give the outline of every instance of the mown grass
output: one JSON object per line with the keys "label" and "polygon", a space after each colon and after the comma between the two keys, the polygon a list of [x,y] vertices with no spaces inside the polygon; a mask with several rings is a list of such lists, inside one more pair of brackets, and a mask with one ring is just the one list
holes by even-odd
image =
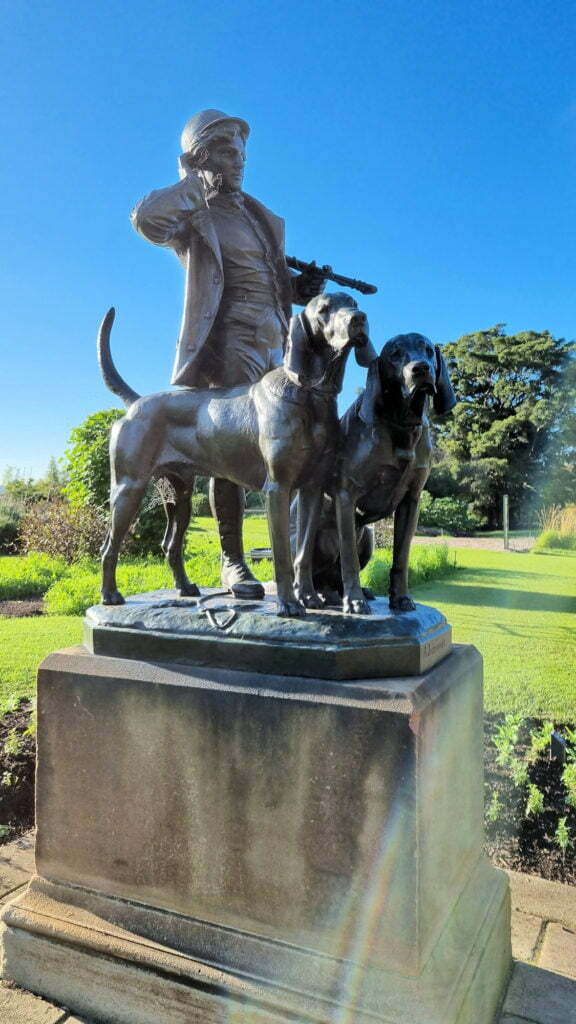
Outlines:
{"label": "mown grass", "polygon": [[[576,632],[576,552],[550,552],[531,554],[463,548],[457,550],[457,572],[425,583],[426,566],[417,563],[425,550],[435,559],[436,547],[413,547],[412,594],[420,602],[438,606],[452,625],[455,642],[475,644],[484,656],[486,708],[490,711],[516,712],[526,716],[547,717],[576,722],[575,642]],[[82,641],[81,613],[21,619],[0,619],[0,694],[30,694],[34,689],[37,665],[48,652]],[[203,585],[218,585],[218,539],[212,519],[196,519],[188,537],[187,552],[191,577]],[[159,558],[143,566],[142,561],[123,564],[120,579],[126,593],[172,585],[171,576]],[[95,563],[72,568],[83,582],[77,588],[83,607],[98,601],[99,573]],[[363,575],[363,581],[381,593],[386,592],[389,556],[382,550]],[[245,522],[245,549],[269,546],[266,520],[254,517]],[[272,568],[266,561],[253,567],[261,579],[271,578]],[[73,577],[64,577],[51,588],[60,588],[61,608],[65,606],[67,581]],[[0,559],[0,579],[7,579],[5,562],[18,566],[16,558]],[[450,564],[455,553],[448,549],[446,560]]]}
{"label": "mown grass", "polygon": [[484,658],[485,686],[485,703],[487,710],[576,722],[576,552],[527,554],[469,549],[458,549],[458,575],[452,579],[435,581],[419,586],[415,592],[418,601],[433,605],[443,612],[452,626],[455,642],[476,644]]}

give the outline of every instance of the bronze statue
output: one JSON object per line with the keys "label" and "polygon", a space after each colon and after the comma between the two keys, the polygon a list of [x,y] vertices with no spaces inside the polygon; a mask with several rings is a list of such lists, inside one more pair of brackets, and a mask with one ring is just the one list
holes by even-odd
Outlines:
{"label": "bronze statue", "polygon": [[[187,579],[181,550],[190,518],[190,501],[196,474],[216,475],[235,486],[265,491],[278,594],[278,615],[289,617],[304,616],[306,607],[322,607],[312,583],[312,554],[323,491],[328,487],[334,466],[339,433],[336,401],[349,352],[354,348],[359,364],[367,366],[376,358],[368,338],[366,318],[349,294],[319,294],[291,324],[283,365],[266,373],[257,383],[232,387],[182,388],[141,398],[120,378],[110,356],[109,337],[115,311],[108,312],[99,334],[99,356],[104,382],[129,407],[125,417],[113,425],[111,437],[111,528],[103,549],[102,603],[121,604],[124,599],[117,589],[115,573],[120,545],[139,508],[149,481],[163,476],[171,482],[176,495],[165,537],[165,550],[180,594],[198,596],[198,588]],[[294,586],[289,527],[290,499],[293,491],[299,491],[298,539]],[[347,602],[346,611],[365,611],[353,594]]]}
{"label": "bronze statue", "polygon": [[344,610],[353,601],[358,608],[364,600],[364,611],[370,611],[359,582],[359,571],[372,556],[372,541],[367,525],[394,514],[393,562],[390,575],[389,603],[393,611],[411,611],[415,606],[408,592],[408,564],[410,547],[417,523],[420,497],[430,472],[432,445],[428,416],[429,395],[436,415],[444,415],[457,403],[440,348],[421,335],[413,333],[394,337],[385,344],[378,358],[370,365],[366,388],[341,419],[337,471],[331,489],[334,501],[325,500],[313,553],[313,586],[330,604],[334,599],[334,590],[344,595]]}
{"label": "bronze statue", "polygon": [[[189,119],[181,135],[180,182],[149,194],[137,204],[131,216],[135,229],[152,243],[173,248],[185,268],[186,280],[184,310],[171,383],[188,387],[230,387],[255,383],[268,371],[280,365],[293,302],[304,305],[322,290],[325,273],[311,264],[299,277],[290,273],[284,255],[284,221],[242,190],[248,122],[216,110],[204,110]],[[226,479],[211,478],[210,503],[218,528],[222,551],[222,584],[236,596],[251,599],[263,597],[263,589],[246,564],[243,551],[242,522],[245,496],[243,488]]]}

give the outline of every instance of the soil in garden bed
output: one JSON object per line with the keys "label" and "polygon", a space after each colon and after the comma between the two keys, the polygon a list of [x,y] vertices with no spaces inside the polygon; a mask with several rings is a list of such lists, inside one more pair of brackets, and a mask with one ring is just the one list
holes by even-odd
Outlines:
{"label": "soil in garden bed", "polygon": [[43,599],[32,598],[25,600],[10,600],[0,601],[0,617],[25,617],[43,615],[44,607]]}
{"label": "soil in garden bed", "polygon": [[36,745],[35,736],[26,733],[30,724],[32,706],[30,701],[23,700],[17,708],[7,713],[0,720],[0,843],[8,842],[34,826],[34,778]]}
{"label": "soil in garden bed", "polygon": [[[561,778],[565,764],[552,757],[549,745],[528,767],[528,783],[520,786],[515,786],[509,768],[497,762],[497,750],[493,742],[499,725],[504,722],[503,714],[485,717],[485,805],[488,809],[494,793],[498,792],[499,810],[492,821],[487,813],[485,822],[486,850],[493,863],[500,867],[527,873],[537,874],[546,879],[576,885],[576,808],[567,802],[567,790]],[[542,720],[524,719],[520,727],[516,755],[520,760],[527,757],[530,745],[530,734],[542,728]],[[542,809],[526,813],[530,785],[536,786],[542,795]],[[564,818],[570,841],[563,852],[555,837],[560,820]],[[564,724],[555,723],[556,730],[562,734],[566,728]]]}

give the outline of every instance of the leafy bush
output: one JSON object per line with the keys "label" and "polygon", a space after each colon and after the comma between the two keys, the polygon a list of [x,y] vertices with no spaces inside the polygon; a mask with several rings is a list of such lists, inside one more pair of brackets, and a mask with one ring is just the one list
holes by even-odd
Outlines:
{"label": "leafy bush", "polygon": [[0,511],[0,554],[11,554],[18,550],[19,542],[19,528],[20,516],[12,515]]}
{"label": "leafy bush", "polygon": [[[446,544],[412,547],[410,555],[409,572],[409,587],[414,587],[421,583],[451,575],[456,569],[455,552],[450,552]],[[376,595],[387,595],[389,588],[389,574],[392,562],[392,552],[387,548],[376,550],[374,556],[362,573],[361,578],[363,585],[370,588]]]}
{"label": "leafy bush", "polygon": [[210,502],[207,494],[199,492],[194,494],[191,501],[192,509],[192,517],[205,516],[210,516],[211,514]]}
{"label": "leafy bush", "polygon": [[107,531],[107,516],[105,512],[90,505],[81,505],[74,508],[66,501],[39,501],[31,504],[22,519],[20,530],[21,545],[24,552],[38,551],[54,557],[59,557],[70,563],[87,556],[97,556]]}
{"label": "leafy bush", "polygon": [[421,500],[419,518],[419,525],[425,527],[435,527],[451,533],[471,533],[483,526],[483,518],[472,510],[470,506],[463,500],[455,497],[433,498],[428,492],[424,490]]}
{"label": "leafy bush", "polygon": [[17,600],[25,598],[42,596],[55,581],[66,575],[69,570],[63,558],[56,558],[40,553],[31,553],[26,556],[19,556],[0,558],[0,600]]}

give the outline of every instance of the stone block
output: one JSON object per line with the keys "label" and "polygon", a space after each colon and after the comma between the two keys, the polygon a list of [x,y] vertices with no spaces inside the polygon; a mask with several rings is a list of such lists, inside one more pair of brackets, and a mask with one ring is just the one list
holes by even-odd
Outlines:
{"label": "stone block", "polygon": [[542,920],[538,917],[516,911],[512,911],[512,954],[516,960],[529,961],[533,959],[543,924]]}
{"label": "stone block", "polygon": [[560,924],[554,923],[547,923],[539,959],[539,966],[550,971],[554,971],[567,977],[576,980],[576,932]]}
{"label": "stone block", "polygon": [[62,1008],[51,1005],[44,1000],[25,991],[20,988],[0,984],[0,1021],[4,1024],[62,1024],[65,1020],[68,1024],[68,1015]]}
{"label": "stone block", "polygon": [[172,665],[89,655],[82,647],[48,657],[39,673],[36,879],[4,912],[4,974],[86,1015],[127,1024],[188,1021],[331,1021],[338,1019],[414,1024],[491,1024],[498,1009],[511,963],[508,879],[482,858],[482,697],[480,657],[472,647],[458,647],[440,665],[417,677],[341,681]]}
{"label": "stone block", "polygon": [[503,1018],[506,1022],[506,1015],[539,1024],[576,1024],[576,982],[540,967],[516,962],[503,1009]]}

